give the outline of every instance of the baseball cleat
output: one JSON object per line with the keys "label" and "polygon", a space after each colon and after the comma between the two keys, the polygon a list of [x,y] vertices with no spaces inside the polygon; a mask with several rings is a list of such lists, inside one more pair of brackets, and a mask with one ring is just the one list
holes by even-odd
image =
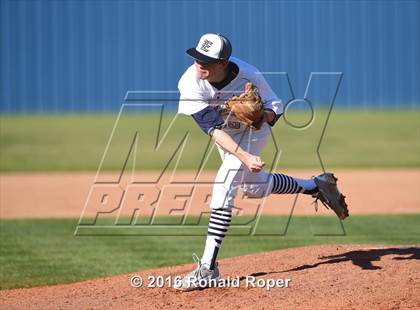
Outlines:
{"label": "baseball cleat", "polygon": [[197,268],[188,274],[179,281],[174,284],[174,288],[178,290],[185,291],[189,291],[202,289],[216,286],[217,282],[220,278],[220,273],[216,262],[214,270],[210,270],[208,264],[201,264],[200,260],[196,254],[193,254],[193,259],[197,264]]}
{"label": "baseball cleat", "polygon": [[327,209],[331,208],[341,220],[343,220],[350,215],[345,200],[345,196],[338,190],[337,183],[337,178],[331,173],[326,172],[314,178],[315,183],[318,187],[318,192],[312,196],[317,199],[315,200],[316,208],[317,210],[317,202],[319,199]]}

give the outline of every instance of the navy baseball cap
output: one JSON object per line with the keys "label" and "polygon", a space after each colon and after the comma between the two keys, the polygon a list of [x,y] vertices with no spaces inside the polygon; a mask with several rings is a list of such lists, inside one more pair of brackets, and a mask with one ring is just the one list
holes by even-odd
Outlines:
{"label": "navy baseball cap", "polygon": [[215,63],[223,61],[228,60],[231,55],[232,49],[231,44],[227,38],[219,34],[208,33],[203,35],[200,39],[196,47],[188,49],[186,53],[195,59],[201,62],[208,63]]}

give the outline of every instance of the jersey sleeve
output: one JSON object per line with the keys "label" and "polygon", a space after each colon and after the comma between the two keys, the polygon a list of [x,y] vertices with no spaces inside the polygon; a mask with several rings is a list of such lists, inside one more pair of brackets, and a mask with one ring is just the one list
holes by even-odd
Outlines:
{"label": "jersey sleeve", "polygon": [[209,106],[208,102],[204,96],[203,92],[202,92],[197,84],[194,73],[190,67],[183,75],[179,81],[178,88],[180,92],[180,96],[178,108],[178,114],[192,115],[200,111]]}
{"label": "jersey sleeve", "polygon": [[198,112],[192,114],[192,117],[204,132],[209,135],[212,135],[213,131],[217,128],[219,129],[223,127],[224,123],[223,119],[217,111],[208,105],[207,107]]}

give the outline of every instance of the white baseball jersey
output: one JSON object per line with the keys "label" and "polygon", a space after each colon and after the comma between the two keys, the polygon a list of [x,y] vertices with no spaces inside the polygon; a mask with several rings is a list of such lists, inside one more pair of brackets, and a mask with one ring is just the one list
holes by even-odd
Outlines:
{"label": "white baseball jersey", "polygon": [[[178,113],[182,114],[191,115],[196,113],[210,106],[220,113],[225,122],[230,112],[224,109],[224,103],[231,97],[243,93],[247,82],[253,83],[257,88],[264,103],[264,108],[270,109],[274,111],[277,116],[283,114],[283,106],[281,101],[276,95],[266,81],[258,69],[251,65],[235,57],[228,59],[239,67],[239,71],[236,77],[229,83],[223,89],[219,90],[213,86],[206,80],[201,80],[197,78],[194,64],[189,67],[182,76],[178,84],[180,95],[180,100],[178,109]],[[232,114],[229,118],[228,123],[236,123],[231,129],[242,130],[245,128]]]}

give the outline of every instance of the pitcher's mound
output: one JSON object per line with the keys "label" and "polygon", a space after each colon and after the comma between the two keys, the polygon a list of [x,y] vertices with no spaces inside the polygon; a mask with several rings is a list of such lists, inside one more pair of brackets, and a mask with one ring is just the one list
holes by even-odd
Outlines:
{"label": "pitcher's mound", "polygon": [[[192,270],[193,264],[158,269],[72,284],[4,291],[0,292],[1,308],[8,309],[105,309],[176,309],[180,308],[213,309],[239,308],[244,309],[294,309],[298,308],[315,309],[375,309],[420,308],[420,246],[410,246],[328,245],[289,249],[220,260],[219,264],[223,277],[232,279],[231,287],[215,288],[189,292],[180,292],[168,287],[168,281],[175,276]],[[166,281],[164,288],[148,288],[150,276],[162,276]],[[141,288],[133,288],[130,284],[131,276],[141,276],[145,282]],[[159,280],[154,284],[160,286]]]}

